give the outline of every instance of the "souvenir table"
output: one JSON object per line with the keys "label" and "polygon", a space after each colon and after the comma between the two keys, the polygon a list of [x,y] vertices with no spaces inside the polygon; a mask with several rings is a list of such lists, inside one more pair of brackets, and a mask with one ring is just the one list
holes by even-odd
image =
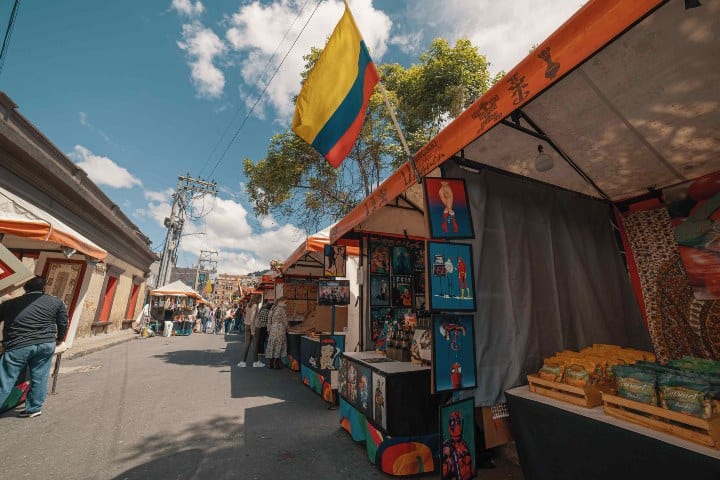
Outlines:
{"label": "souvenir table", "polygon": [[302,336],[300,340],[300,370],[303,383],[317,393],[330,404],[336,401],[332,390],[337,389],[337,377],[338,357],[344,351],[345,341],[345,332],[338,332],[333,335],[307,336]]}
{"label": "souvenir table", "polygon": [[507,390],[506,395],[511,415],[512,429],[525,479],[621,479],[636,480],[640,478],[691,478],[695,480],[720,479],[720,451],[637,425],[606,415],[601,407],[585,408],[532,393],[525,386]]}
{"label": "souvenir table", "polygon": [[434,460],[438,453],[439,444],[438,425],[438,398],[430,393],[430,368],[388,359],[383,355],[375,352],[343,353],[340,358],[338,376],[338,390],[340,397],[340,422],[342,427],[349,432],[353,440],[365,442],[369,460],[385,473],[398,476],[413,475],[430,472],[435,469]]}

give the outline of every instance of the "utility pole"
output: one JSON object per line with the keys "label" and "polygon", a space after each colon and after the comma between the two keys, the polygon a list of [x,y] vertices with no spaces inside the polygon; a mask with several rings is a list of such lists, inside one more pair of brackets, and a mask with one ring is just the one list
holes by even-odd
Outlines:
{"label": "utility pole", "polygon": [[178,185],[176,191],[173,195],[173,203],[170,217],[166,217],[164,222],[167,232],[159,269],[157,282],[159,287],[165,285],[169,280],[171,272],[177,261],[177,254],[185,219],[185,213],[192,200],[206,194],[217,195],[217,183],[194,178],[188,174],[178,177]]}
{"label": "utility pole", "polygon": [[207,281],[207,276],[204,282],[200,282],[200,274],[214,274],[217,270],[217,259],[218,251],[201,250],[196,267],[196,274],[194,288],[195,291],[200,293],[202,287],[204,287]]}

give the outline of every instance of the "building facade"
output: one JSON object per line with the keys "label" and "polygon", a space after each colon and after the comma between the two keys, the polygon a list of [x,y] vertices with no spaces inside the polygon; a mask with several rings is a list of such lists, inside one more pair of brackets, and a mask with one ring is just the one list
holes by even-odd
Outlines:
{"label": "building facade", "polygon": [[[35,274],[45,276],[48,281],[47,292],[61,298],[68,308],[70,325],[67,340],[69,346],[77,338],[129,328],[142,310],[150,264],[157,259],[149,245],[149,240],[80,168],[18,112],[16,104],[4,92],[0,93],[0,243]],[[48,224],[48,235],[38,235],[38,225]],[[21,291],[16,290],[5,295],[17,296]]]}

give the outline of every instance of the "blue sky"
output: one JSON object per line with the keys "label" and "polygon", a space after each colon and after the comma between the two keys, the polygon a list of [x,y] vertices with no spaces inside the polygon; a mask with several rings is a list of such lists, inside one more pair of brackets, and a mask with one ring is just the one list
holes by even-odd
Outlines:
{"label": "blue sky", "polygon": [[[87,173],[153,241],[153,248],[159,249],[166,233],[160,224],[169,211],[170,194],[180,174],[207,177],[289,47],[297,39],[264,96],[213,173],[222,191],[216,200],[206,203],[204,220],[187,226],[179,257],[181,267],[195,262],[201,248],[219,250],[221,272],[241,273],[268,268],[270,258],[286,258],[304,237],[293,225],[279,223],[272,218],[255,219],[243,191],[242,158],[262,159],[271,135],[287,128],[292,116],[292,97],[299,89],[303,58],[312,45],[321,47],[344,9],[340,0],[323,0],[299,39],[298,35],[317,4],[316,0],[245,1],[237,0],[157,0],[110,2],[93,0],[23,1],[0,78],[0,88],[18,104],[19,111]],[[533,2],[529,0],[348,0],[350,6],[376,63],[395,62],[410,66],[435,37],[470,38],[491,61],[493,71],[511,69],[535,43],[539,43],[581,6],[581,1]],[[1,2],[0,23],[4,35],[12,2]]]}

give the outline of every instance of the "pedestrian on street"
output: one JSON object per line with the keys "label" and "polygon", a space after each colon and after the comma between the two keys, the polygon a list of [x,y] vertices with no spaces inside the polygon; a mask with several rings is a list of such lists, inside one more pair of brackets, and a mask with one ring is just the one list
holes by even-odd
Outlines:
{"label": "pedestrian on street", "polygon": [[217,334],[219,333],[222,327],[223,319],[223,310],[221,306],[216,307],[215,315],[214,319],[215,317],[214,333]]}
{"label": "pedestrian on street", "polygon": [[0,322],[4,322],[3,333],[3,353],[0,357],[0,406],[4,403],[11,392],[20,373],[28,365],[30,372],[30,390],[27,396],[25,408],[18,416],[25,417],[35,417],[41,415],[43,406],[47,393],[48,378],[53,354],[57,346],[63,346],[68,326],[68,314],[64,303],[58,298],[44,293],[46,282],[45,278],[37,276],[28,281],[24,286],[25,294],[0,304]]}
{"label": "pedestrian on street", "polygon": [[235,311],[233,315],[233,323],[232,330],[238,332],[239,332],[243,319],[245,313],[246,305],[245,303],[241,303]]}
{"label": "pedestrian on street", "polygon": [[270,311],[272,304],[271,300],[263,303],[261,310],[258,313],[255,324],[256,324],[255,334],[253,338],[253,347],[258,354],[259,355],[265,355],[266,351],[265,347],[268,336],[268,323]]}
{"label": "pedestrian on street", "polygon": [[261,306],[262,296],[256,293],[251,299],[244,313],[244,342],[243,351],[241,356],[241,360],[238,364],[239,367],[245,367],[250,346],[252,341],[253,347],[253,367],[263,367],[266,365],[258,360],[258,355],[256,337],[256,318],[258,314],[258,310]]}
{"label": "pedestrian on street", "polygon": [[235,310],[237,309],[237,305],[233,305],[232,307],[227,309],[225,313],[224,328],[224,332],[226,335],[230,333],[230,329],[234,316]]}
{"label": "pedestrian on street", "polygon": [[281,359],[287,356],[287,341],[286,332],[287,334],[288,321],[286,313],[286,301],[284,297],[280,297],[276,302],[275,308],[271,311],[269,320],[268,329],[269,336],[268,340],[268,344],[265,357],[270,359],[269,367],[275,369],[281,369]]}

